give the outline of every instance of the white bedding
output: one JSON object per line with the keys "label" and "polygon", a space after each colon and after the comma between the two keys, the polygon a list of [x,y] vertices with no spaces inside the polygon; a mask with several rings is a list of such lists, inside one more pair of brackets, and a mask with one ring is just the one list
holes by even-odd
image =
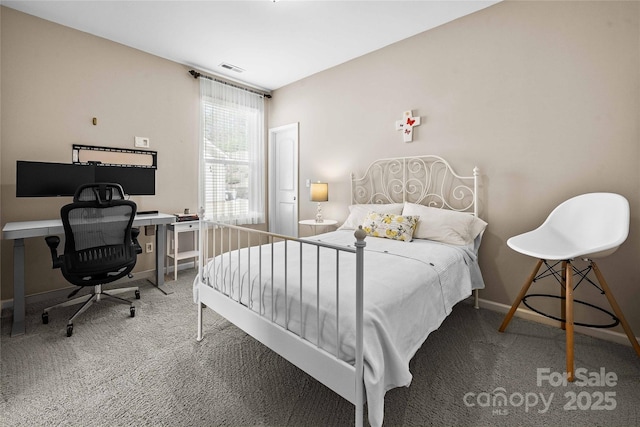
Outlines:
{"label": "white bedding", "polygon": [[[471,295],[473,289],[484,287],[477,261],[477,253],[473,246],[454,246],[426,240],[415,240],[409,243],[380,238],[367,237],[364,260],[364,378],[370,425],[377,426],[382,425],[384,396],[389,389],[410,384],[412,377],[409,371],[409,361],[431,332],[437,329],[457,302]],[[247,248],[219,256],[207,264],[207,277],[217,276],[217,289],[264,315],[315,344],[318,336],[316,305],[317,283],[316,248],[310,245],[303,245],[302,296],[303,306],[300,310],[299,270],[300,246],[295,241],[287,244],[287,286],[285,299],[284,272],[284,261],[274,263],[273,293],[270,277],[271,267],[271,245],[263,245],[261,255],[256,246],[250,250],[251,278],[246,270],[248,265]],[[336,251],[320,248],[320,346],[334,355],[339,345],[341,359],[351,363],[355,357],[355,301],[355,254],[340,253],[339,328],[339,344],[336,343]],[[343,246],[353,246],[355,239],[352,230],[340,230],[307,239]],[[277,260],[284,260],[284,244],[280,242],[272,246]],[[262,256],[262,275],[259,279],[259,260]],[[302,332],[300,328],[301,311],[303,319]]]}

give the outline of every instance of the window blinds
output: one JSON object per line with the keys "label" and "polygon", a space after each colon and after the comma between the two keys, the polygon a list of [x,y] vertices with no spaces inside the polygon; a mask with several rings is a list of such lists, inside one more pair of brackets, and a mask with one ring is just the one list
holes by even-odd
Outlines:
{"label": "window blinds", "polygon": [[256,224],[265,222],[265,194],[264,101],[263,96],[212,80],[200,79],[201,97],[201,128],[202,132],[201,151],[201,205],[205,210],[205,217],[233,224]]}

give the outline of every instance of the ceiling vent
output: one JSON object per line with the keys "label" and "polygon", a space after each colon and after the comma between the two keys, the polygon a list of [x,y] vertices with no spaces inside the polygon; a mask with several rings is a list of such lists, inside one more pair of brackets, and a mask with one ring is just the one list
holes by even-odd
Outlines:
{"label": "ceiling vent", "polygon": [[240,73],[244,72],[245,70],[241,68],[231,64],[226,63],[222,63],[218,65],[226,70],[230,70],[235,72]]}

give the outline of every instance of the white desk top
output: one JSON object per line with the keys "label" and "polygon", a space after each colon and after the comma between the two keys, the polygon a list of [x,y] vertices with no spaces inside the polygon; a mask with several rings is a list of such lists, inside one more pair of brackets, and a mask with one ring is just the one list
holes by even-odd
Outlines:
{"label": "white desk top", "polygon": [[[22,238],[39,237],[50,235],[60,235],[64,233],[61,219],[42,220],[13,222],[6,223],[2,230],[2,239],[9,240]],[[136,215],[133,224],[135,226],[140,226],[164,224],[169,224],[175,221],[175,215],[159,213],[155,214]]]}

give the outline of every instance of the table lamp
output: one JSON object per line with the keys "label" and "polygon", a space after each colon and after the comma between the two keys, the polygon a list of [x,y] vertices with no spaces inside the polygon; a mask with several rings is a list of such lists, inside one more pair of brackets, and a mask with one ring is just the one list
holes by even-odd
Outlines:
{"label": "table lamp", "polygon": [[316,222],[319,223],[323,222],[322,212],[321,207],[321,202],[325,202],[328,201],[328,183],[316,182],[318,183],[310,183],[310,200],[314,202],[318,202],[317,207]]}

